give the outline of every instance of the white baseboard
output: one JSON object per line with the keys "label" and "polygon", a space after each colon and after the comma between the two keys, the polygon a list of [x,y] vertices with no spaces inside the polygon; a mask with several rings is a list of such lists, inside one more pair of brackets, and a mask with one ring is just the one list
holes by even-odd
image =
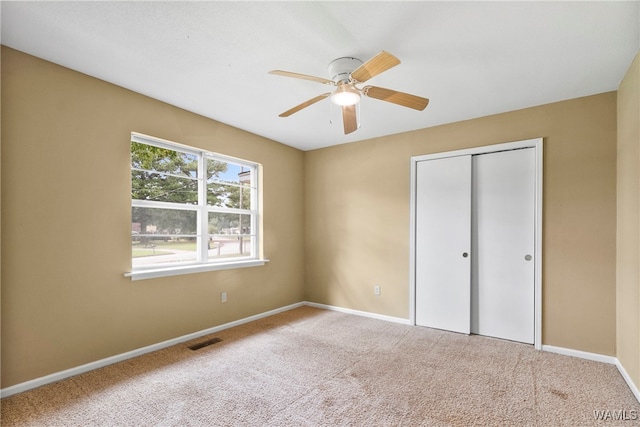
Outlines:
{"label": "white baseboard", "polygon": [[131,351],[82,365],[66,370],[58,372],[11,386],[0,390],[0,398],[6,397],[74,376],[129,359],[148,353],[159,350],[194,339],[263,318],[296,308],[303,306],[305,302],[300,302],[228,323],[203,330],[151,345]]}
{"label": "white baseboard", "polygon": [[304,306],[305,305],[317,308],[340,312],[350,314],[386,321],[408,325],[410,324],[409,319],[400,318],[391,316],[384,315],[368,312],[344,308],[335,306],[316,303],[310,302],[304,302]]}
{"label": "white baseboard", "polygon": [[640,390],[636,384],[634,384],[631,378],[623,366],[617,358],[616,361],[616,365],[619,371],[639,403],[640,403]]}
{"label": "white baseboard", "polygon": [[577,350],[559,347],[548,345],[542,345],[542,350],[545,351],[579,358],[603,363],[616,365],[617,359],[613,356],[609,356]]}
{"label": "white baseboard", "polygon": [[616,357],[603,355],[565,348],[546,345],[543,345],[541,350],[569,356],[615,365],[630,389],[640,404],[640,391],[637,386],[632,380],[620,362]]}

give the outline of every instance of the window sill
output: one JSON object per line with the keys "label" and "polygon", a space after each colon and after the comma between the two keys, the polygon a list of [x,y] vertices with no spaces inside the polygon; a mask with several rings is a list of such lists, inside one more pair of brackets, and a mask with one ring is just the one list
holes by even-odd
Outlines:
{"label": "window sill", "polygon": [[247,260],[223,263],[209,264],[202,264],[177,267],[152,269],[133,271],[124,274],[125,277],[130,277],[132,281],[135,280],[140,280],[187,274],[229,269],[252,267],[261,266],[268,262],[268,259],[263,259],[255,260]]}

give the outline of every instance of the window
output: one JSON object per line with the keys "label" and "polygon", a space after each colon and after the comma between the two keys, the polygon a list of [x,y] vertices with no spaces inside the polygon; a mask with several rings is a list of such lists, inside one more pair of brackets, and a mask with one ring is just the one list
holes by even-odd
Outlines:
{"label": "window", "polygon": [[204,151],[194,148],[137,134],[132,134],[131,143],[131,236],[132,272],[126,275],[135,278],[144,278],[232,267],[259,265],[264,263],[259,257],[259,247],[258,164]]}

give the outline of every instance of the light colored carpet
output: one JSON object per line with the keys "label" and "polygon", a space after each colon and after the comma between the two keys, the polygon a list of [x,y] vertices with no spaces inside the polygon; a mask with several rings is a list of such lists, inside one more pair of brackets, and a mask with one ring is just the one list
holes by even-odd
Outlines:
{"label": "light colored carpet", "polygon": [[[640,410],[639,404],[614,366],[534,350],[532,346],[477,336],[468,336],[425,328],[408,326],[308,307],[296,309],[94,371],[4,399],[1,403],[2,426],[479,426],[628,426],[640,424],[638,420],[595,420],[595,410],[626,411],[627,418]],[[194,351],[187,346],[214,337],[222,338],[222,342]]]}

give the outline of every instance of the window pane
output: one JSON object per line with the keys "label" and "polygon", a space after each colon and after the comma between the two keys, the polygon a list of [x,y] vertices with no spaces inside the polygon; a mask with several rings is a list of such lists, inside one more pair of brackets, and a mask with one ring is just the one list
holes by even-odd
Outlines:
{"label": "window pane", "polygon": [[196,179],[178,177],[164,174],[147,172],[138,170],[131,170],[132,199],[171,202],[178,203],[197,204],[198,200],[198,185]]}
{"label": "window pane", "polygon": [[162,172],[187,177],[197,177],[198,161],[198,156],[194,154],[190,154],[131,141],[131,162],[132,168],[143,169],[149,171]]}
{"label": "window pane", "polygon": [[207,184],[207,204],[211,206],[232,208],[245,209],[251,209],[251,193],[252,189],[247,187],[243,188],[237,186],[214,182]]}
{"label": "window pane", "polygon": [[160,208],[132,207],[132,231],[136,231],[141,235],[161,235],[165,236],[180,235],[196,235],[197,211],[192,211]]}
{"label": "window pane", "polygon": [[197,213],[193,211],[132,207],[132,263],[134,267],[191,262],[195,262],[197,258],[197,246],[196,225]]}
{"label": "window pane", "polygon": [[212,261],[219,259],[244,257],[248,257],[252,256],[252,250],[255,236],[239,235],[210,235],[208,245],[208,259]]}
{"label": "window pane", "polygon": [[208,233],[212,235],[214,234],[219,235],[228,235],[251,234],[251,215],[247,214],[224,213],[214,212],[210,212],[208,220]]}
{"label": "window pane", "polygon": [[232,183],[239,186],[245,186],[247,187],[251,185],[251,167],[240,165],[234,163],[215,160],[208,158],[207,161],[207,182],[211,182],[215,181],[227,183]]}
{"label": "window pane", "polygon": [[157,238],[151,239],[145,243],[132,241],[132,267],[158,267],[176,265],[188,263],[193,263],[197,261],[197,246],[196,237],[172,237],[167,239]]}

